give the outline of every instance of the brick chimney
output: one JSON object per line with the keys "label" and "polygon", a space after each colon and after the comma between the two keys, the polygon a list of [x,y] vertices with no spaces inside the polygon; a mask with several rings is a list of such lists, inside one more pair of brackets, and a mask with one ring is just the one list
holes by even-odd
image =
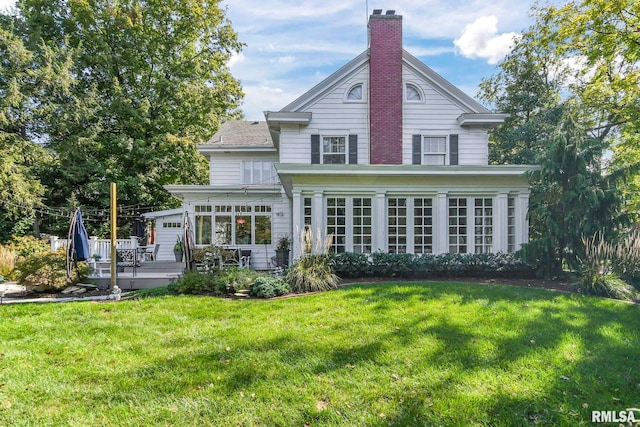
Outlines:
{"label": "brick chimney", "polygon": [[402,164],[402,138],[403,106],[402,66],[402,15],[395,15],[395,11],[389,10],[383,16],[381,9],[376,9],[370,17],[369,24],[370,84],[370,164]]}

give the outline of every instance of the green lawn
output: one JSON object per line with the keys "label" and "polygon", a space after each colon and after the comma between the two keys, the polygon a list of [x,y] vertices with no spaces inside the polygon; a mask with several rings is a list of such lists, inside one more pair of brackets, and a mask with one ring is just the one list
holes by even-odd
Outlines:
{"label": "green lawn", "polygon": [[236,301],[205,297],[165,297],[104,303],[26,304],[0,307],[0,425],[102,426],[345,425],[546,425],[588,424],[592,410],[621,410],[640,407],[640,306],[590,297],[509,286],[449,283],[393,283],[349,287],[325,293],[271,301]]}

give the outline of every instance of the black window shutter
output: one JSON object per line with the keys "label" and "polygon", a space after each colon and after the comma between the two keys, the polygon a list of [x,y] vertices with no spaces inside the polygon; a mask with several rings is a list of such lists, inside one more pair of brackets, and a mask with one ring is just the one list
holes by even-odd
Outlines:
{"label": "black window shutter", "polygon": [[458,165],[459,163],[459,142],[458,135],[456,134],[451,134],[450,137],[449,142],[450,154],[449,152],[450,165]]}
{"label": "black window shutter", "polygon": [[412,164],[417,165],[422,164],[422,135],[412,135]]}
{"label": "black window shutter", "polygon": [[311,164],[320,164],[320,135],[316,134],[312,134],[314,135],[311,135]]}
{"label": "black window shutter", "polygon": [[348,163],[351,164],[357,164],[358,162],[357,149],[358,135],[356,134],[350,134],[348,138],[349,142],[348,153],[349,158],[348,159]]}

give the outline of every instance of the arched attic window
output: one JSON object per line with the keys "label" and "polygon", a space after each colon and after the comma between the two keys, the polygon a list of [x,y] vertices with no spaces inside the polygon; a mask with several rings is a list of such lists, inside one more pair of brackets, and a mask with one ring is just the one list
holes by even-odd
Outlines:
{"label": "arched attic window", "polygon": [[349,101],[361,101],[363,98],[363,85],[361,84],[356,84],[349,89],[346,99]]}
{"label": "arched attic window", "polygon": [[406,84],[405,95],[406,100],[409,101],[417,102],[418,101],[422,101],[422,95],[418,87],[412,84]]}

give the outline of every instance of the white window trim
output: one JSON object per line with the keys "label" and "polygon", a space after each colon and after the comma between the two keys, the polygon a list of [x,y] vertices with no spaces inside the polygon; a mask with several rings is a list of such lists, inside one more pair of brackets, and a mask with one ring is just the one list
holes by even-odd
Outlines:
{"label": "white window trim", "polygon": [[[320,156],[321,164],[348,164],[349,146],[349,138],[348,134],[344,134],[339,132],[334,133],[320,134]],[[344,138],[344,153],[336,152],[324,152],[324,138]],[[344,154],[344,163],[326,163],[324,158],[325,154],[328,155]]]}
{"label": "white window trim", "polygon": [[[350,103],[361,104],[367,102],[367,96],[368,92],[367,87],[365,82],[356,82],[348,87],[343,96],[343,103]],[[357,86],[362,86],[362,98],[357,100],[352,99],[348,99],[349,94]]]}
{"label": "white window trim", "polygon": [[[409,103],[416,104],[420,104],[425,102],[425,97],[424,93],[419,84],[412,82],[406,82],[403,86],[403,98],[404,102]],[[410,86],[416,90],[420,97],[421,98],[417,100],[413,99],[412,100],[408,99],[408,89],[406,89]]]}
{"label": "white window trim", "polygon": [[[277,172],[275,171],[274,162],[266,160],[242,160],[240,167],[241,185],[268,185],[275,184],[279,183]],[[262,168],[265,163],[269,164],[272,175],[272,180],[265,181],[264,179],[261,179],[257,182],[254,178],[254,163],[260,163],[260,173],[262,178]],[[249,182],[245,182],[245,176],[244,172],[245,168],[245,165],[249,165],[249,170],[251,176]]]}
{"label": "white window trim", "polygon": [[444,165],[450,165],[450,139],[448,135],[441,133],[424,133],[424,132],[420,134],[422,138],[421,141],[421,155],[422,165],[427,165],[424,160],[427,154],[442,154],[440,153],[427,153],[426,149],[426,145],[425,138],[445,138],[445,156]]}

